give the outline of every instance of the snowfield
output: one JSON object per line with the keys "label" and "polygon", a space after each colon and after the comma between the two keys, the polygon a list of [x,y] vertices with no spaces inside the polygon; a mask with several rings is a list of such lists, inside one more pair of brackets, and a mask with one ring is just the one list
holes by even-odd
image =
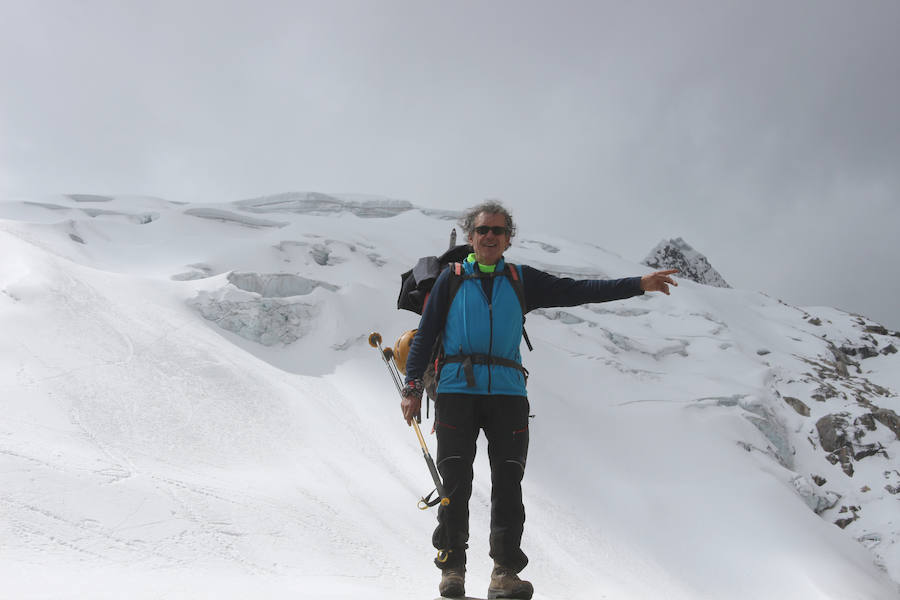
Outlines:
{"label": "snowfield", "polygon": [[[421,210],[409,203],[372,197],[284,194],[227,204],[187,205],[152,198],[78,195],[0,202],[0,547],[0,598],[434,598],[439,578],[430,541],[436,513],[416,510],[417,499],[432,488],[415,436],[401,418],[397,393],[367,336],[378,330],[388,346],[419,319],[395,308],[400,276],[419,258],[445,249],[455,213]],[[900,336],[863,317],[824,307],[793,307],[756,291],[706,286],[682,279],[670,297],[654,294],[617,302],[532,312],[526,323],[535,351],[524,351],[532,413],[530,457],[524,485],[527,520],[523,546],[532,561],[522,575],[535,583],[535,599],[900,599],[900,401]],[[522,223],[507,259],[570,276],[624,277],[650,271],[593,244],[546,236],[532,223]],[[485,595],[491,566],[487,553],[490,483],[485,446],[479,445],[473,496],[467,591],[471,597]]]}

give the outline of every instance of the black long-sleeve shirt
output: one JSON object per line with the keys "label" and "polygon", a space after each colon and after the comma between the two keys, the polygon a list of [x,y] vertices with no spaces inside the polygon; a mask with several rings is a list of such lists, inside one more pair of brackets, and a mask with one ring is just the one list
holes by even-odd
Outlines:
{"label": "black long-sleeve shirt", "polygon": [[[645,293],[640,288],[640,277],[634,277],[610,280],[577,280],[569,278],[560,278],[526,265],[522,265],[522,276],[526,308],[526,313],[538,308],[562,307],[624,299]],[[443,328],[449,307],[449,269],[445,268],[436,280],[424,310],[406,361],[406,381],[421,378],[425,371],[436,338]],[[483,279],[482,283],[490,299],[492,279]]]}

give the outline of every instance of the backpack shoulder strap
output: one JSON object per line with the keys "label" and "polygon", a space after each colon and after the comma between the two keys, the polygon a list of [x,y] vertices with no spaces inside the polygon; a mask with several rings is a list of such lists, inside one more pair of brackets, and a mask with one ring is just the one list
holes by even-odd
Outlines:
{"label": "backpack shoulder strap", "polygon": [[524,290],[524,284],[521,277],[519,275],[519,271],[517,266],[511,263],[507,263],[509,273],[510,281],[519,301],[523,316],[523,336],[529,351],[533,351],[533,348],[526,330],[524,329],[525,315],[527,308]]}
{"label": "backpack shoulder strap", "polygon": [[510,280],[515,291],[522,309],[523,315],[526,313],[526,303],[524,293],[524,287],[521,277],[520,279],[518,268],[513,264],[509,263],[507,264],[510,276]]}
{"label": "backpack shoulder strap", "polygon": [[461,285],[465,278],[462,263],[458,262],[449,264],[448,293],[448,299],[447,304],[448,310],[452,303]]}

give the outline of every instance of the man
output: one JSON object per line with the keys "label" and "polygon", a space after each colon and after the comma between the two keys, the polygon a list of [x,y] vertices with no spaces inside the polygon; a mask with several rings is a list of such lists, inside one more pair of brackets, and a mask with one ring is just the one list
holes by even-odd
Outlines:
{"label": "man", "polygon": [[[511,215],[499,202],[487,202],[470,209],[461,224],[474,251],[462,265],[458,290],[450,301],[450,269],[445,269],[435,282],[406,360],[407,373],[401,408],[408,425],[420,412],[424,372],[436,339],[440,334],[443,352],[435,408],[435,430],[437,437],[437,464],[451,503],[438,509],[438,524],[432,540],[439,553],[434,563],[443,571],[439,591],[445,597],[463,597],[469,521],[468,504],[472,489],[474,455],[479,430],[483,429],[487,438],[492,480],[490,539],[490,556],[495,560],[487,598],[532,598],[533,586],[517,576],[529,560],[520,547],[525,518],[521,486],[527,457],[529,406],[525,385],[526,375],[519,350],[523,329],[523,310],[503,255],[516,231]],[[641,277],[612,280],[576,280],[557,277],[523,265],[515,270],[524,290],[525,312],[538,308],[566,306],[623,299],[655,290],[669,295],[669,285],[678,285],[670,276],[677,270],[660,271]]]}

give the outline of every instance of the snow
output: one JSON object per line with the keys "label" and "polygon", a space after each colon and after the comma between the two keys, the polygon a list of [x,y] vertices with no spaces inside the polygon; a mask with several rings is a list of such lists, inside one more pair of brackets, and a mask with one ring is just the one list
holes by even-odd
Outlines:
{"label": "snow", "polygon": [[[415,503],[431,486],[415,436],[400,417],[399,398],[367,334],[379,330],[388,344],[418,320],[394,309],[400,272],[446,245],[452,211],[426,211],[378,197],[296,194],[221,205],[183,205],[152,198],[79,195],[0,202],[0,466],[5,484],[0,492],[0,572],[4,595],[14,598],[432,598],[439,579],[430,543],[435,511],[418,511]],[[867,403],[898,412],[898,354],[849,357],[844,376],[831,347],[884,347],[900,338],[868,331],[869,321],[828,307],[791,307],[757,292],[703,286],[683,279],[670,296],[649,295],[624,301],[531,313],[526,324],[536,350],[526,354],[532,419],[531,451],[525,480],[527,577],[536,586],[535,598],[746,598],[897,599],[900,558],[898,507],[897,436],[880,421],[866,429]],[[557,272],[621,277],[649,271],[598,247],[542,234],[529,223],[519,223],[523,243],[514,243],[508,259]],[[490,484],[485,448],[481,439],[473,494],[468,593],[483,595],[490,571],[487,548]],[[815,422],[839,411],[860,422],[854,448],[880,444],[883,452],[852,460],[852,478],[821,449]],[[811,412],[802,416],[783,397],[799,398]],[[858,515],[841,530],[835,520]]]}

